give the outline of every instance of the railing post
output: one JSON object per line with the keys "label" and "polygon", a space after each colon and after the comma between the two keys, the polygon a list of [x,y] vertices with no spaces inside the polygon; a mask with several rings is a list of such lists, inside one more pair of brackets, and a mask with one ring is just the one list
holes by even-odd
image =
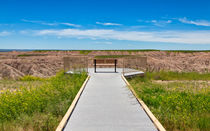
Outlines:
{"label": "railing post", "polygon": [[124,69],[125,71],[124,67],[125,69],[124,59],[126,58],[122,58],[123,60],[123,67],[122,65],[123,69],[123,76],[124,74]]}
{"label": "railing post", "polygon": [[94,70],[96,74],[96,59],[94,59]]}
{"label": "railing post", "polygon": [[115,59],[115,73],[116,71],[117,59]]}

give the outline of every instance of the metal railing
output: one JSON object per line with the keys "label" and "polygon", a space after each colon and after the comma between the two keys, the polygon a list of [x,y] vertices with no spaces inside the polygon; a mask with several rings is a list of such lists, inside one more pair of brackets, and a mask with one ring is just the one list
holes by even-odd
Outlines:
{"label": "metal railing", "polygon": [[147,67],[147,57],[137,56],[131,56],[133,57],[129,57],[123,58],[123,74],[133,72],[142,71],[146,71]]}
{"label": "metal railing", "polygon": [[77,73],[84,72],[88,72],[88,57],[84,56],[72,56],[70,57],[65,57],[63,58],[64,64],[64,71],[67,73]]}
{"label": "metal railing", "polygon": [[[64,62],[64,71],[67,72],[77,73],[80,72],[88,72],[88,68],[93,68],[98,65],[97,64],[98,63],[94,63],[97,59],[91,56],[83,56],[79,55],[81,56],[75,56],[65,57],[63,58]],[[126,57],[120,58],[115,58],[113,59],[117,61],[115,67],[117,68],[121,68],[123,74],[133,72],[142,71],[146,71],[147,67],[147,57],[139,56],[130,56]],[[113,68],[113,64],[112,66],[105,66],[108,68]],[[104,63],[102,63],[98,62],[100,63],[99,65],[106,64],[106,62]],[[106,57],[105,59],[107,59]]]}

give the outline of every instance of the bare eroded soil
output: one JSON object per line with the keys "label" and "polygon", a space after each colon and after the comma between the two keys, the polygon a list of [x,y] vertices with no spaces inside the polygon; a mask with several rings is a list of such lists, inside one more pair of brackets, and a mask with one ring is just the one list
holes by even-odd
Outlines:
{"label": "bare eroded soil", "polygon": [[[41,77],[47,77],[55,75],[57,71],[63,69],[63,57],[66,56],[79,55],[83,55],[78,51],[49,51],[47,52],[0,52],[0,79],[5,78],[9,78],[16,79],[22,76],[27,75],[31,75]],[[199,52],[189,53],[177,52],[155,51],[142,51],[138,52],[116,51],[93,51],[88,54],[91,58],[96,55],[138,55],[147,56],[148,67],[147,67],[149,71],[155,71],[166,70],[184,72],[191,72],[193,71],[202,73],[205,72],[210,72],[210,52]]]}

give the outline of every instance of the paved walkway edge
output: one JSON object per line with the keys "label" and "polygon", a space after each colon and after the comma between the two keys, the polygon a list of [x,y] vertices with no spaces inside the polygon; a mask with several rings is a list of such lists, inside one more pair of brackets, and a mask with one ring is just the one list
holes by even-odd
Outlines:
{"label": "paved walkway edge", "polygon": [[72,103],[64,116],[58,126],[56,130],[57,131],[62,131],[66,125],[67,122],[70,117],[70,116],[72,113],[81,95],[90,77],[91,76],[88,76],[85,81],[81,87],[79,91],[75,97]]}
{"label": "paved walkway edge", "polygon": [[165,129],[155,116],[154,116],[145,103],[139,98],[138,97],[138,96],[135,92],[133,88],[130,84],[126,79],[124,76],[125,75],[122,75],[122,79],[124,80],[128,87],[136,98],[137,100],[140,104],[149,117],[152,121],[156,127],[159,131],[167,131]]}

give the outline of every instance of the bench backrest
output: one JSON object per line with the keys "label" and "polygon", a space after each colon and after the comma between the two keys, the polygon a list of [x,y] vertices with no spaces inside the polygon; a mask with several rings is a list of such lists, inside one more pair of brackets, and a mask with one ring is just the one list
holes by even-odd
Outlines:
{"label": "bench backrest", "polygon": [[96,60],[96,64],[114,64],[116,60],[116,64],[117,63],[117,59],[94,59]]}

